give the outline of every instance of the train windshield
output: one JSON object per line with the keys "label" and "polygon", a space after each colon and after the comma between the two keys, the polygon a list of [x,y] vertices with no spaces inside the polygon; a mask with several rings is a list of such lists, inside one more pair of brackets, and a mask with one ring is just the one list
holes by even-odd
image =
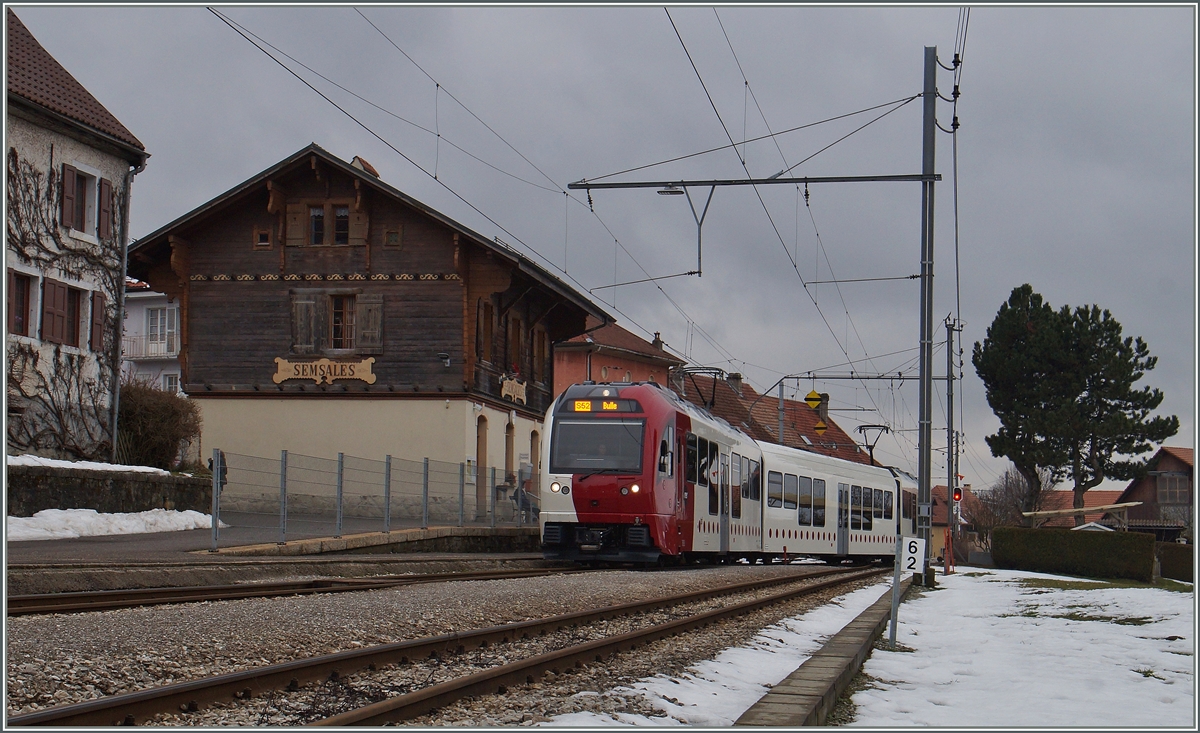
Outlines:
{"label": "train windshield", "polygon": [[597,472],[639,474],[642,467],[642,450],[645,420],[639,419],[570,419],[558,418],[554,424],[551,448],[550,472],[571,474]]}

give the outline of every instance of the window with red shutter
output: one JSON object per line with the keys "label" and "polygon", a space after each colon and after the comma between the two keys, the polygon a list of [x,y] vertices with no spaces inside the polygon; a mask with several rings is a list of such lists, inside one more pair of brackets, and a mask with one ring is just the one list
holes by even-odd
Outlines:
{"label": "window with red shutter", "polygon": [[111,238],[112,234],[112,183],[107,179],[101,179],[99,185],[98,207],[99,211],[98,226],[98,236],[103,239]]}
{"label": "window with red shutter", "polygon": [[61,224],[65,227],[71,228],[75,226],[76,198],[76,169],[72,166],[63,163],[62,171]]}
{"label": "window with red shutter", "polygon": [[104,347],[105,307],[105,299],[104,294],[98,291],[93,291],[91,299],[91,333],[90,346],[93,351],[102,351]]}
{"label": "window with red shutter", "polygon": [[8,308],[8,326],[10,334],[19,335],[29,335],[28,321],[31,289],[33,280],[30,276],[9,271]]}
{"label": "window with red shutter", "polygon": [[63,284],[48,278],[44,280],[41,337],[43,341],[54,343],[64,343],[67,313],[67,287]]}
{"label": "window with red shutter", "polygon": [[72,288],[66,288],[67,307],[66,308],[64,344],[71,346],[79,346],[79,329],[81,298],[82,291]]}

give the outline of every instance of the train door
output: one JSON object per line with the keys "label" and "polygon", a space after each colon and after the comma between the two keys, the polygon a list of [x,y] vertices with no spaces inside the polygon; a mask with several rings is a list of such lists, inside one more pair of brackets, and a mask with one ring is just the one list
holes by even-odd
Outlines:
{"label": "train door", "polygon": [[[695,477],[688,474],[689,466],[694,473],[695,467],[694,458],[688,459],[688,441],[695,439],[687,431],[687,426],[680,421],[676,431],[676,489],[674,507],[678,551],[689,550],[692,537],[690,503],[694,501]],[[695,454],[695,447],[693,443],[690,450]]]}
{"label": "train door", "polygon": [[848,555],[849,529],[849,485],[839,482],[837,493],[837,523],[836,546],[836,554],[843,556]]}
{"label": "train door", "polygon": [[720,495],[719,521],[720,527],[720,553],[725,554],[729,552],[730,538],[730,477],[729,454],[723,452],[720,456],[720,483],[719,487]]}

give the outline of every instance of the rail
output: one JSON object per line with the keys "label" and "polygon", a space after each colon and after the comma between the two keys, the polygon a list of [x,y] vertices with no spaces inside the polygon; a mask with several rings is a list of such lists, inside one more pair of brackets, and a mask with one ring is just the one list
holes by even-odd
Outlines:
{"label": "rail", "polygon": [[157,714],[198,710],[213,703],[254,697],[364,670],[493,645],[620,616],[636,614],[713,597],[751,591],[834,575],[832,580],[809,584],[760,599],[689,617],[631,634],[626,634],[505,665],[461,679],[455,687],[448,682],[318,722],[327,725],[369,724],[378,720],[397,720],[417,715],[465,696],[496,691],[496,685],[524,682],[536,672],[573,661],[626,650],[645,641],[681,631],[843,583],[876,575],[885,571],[851,572],[841,568],[745,582],[720,587],[474,630],[403,641],[271,665],[52,708],[7,718],[10,726],[47,725],[134,725]]}

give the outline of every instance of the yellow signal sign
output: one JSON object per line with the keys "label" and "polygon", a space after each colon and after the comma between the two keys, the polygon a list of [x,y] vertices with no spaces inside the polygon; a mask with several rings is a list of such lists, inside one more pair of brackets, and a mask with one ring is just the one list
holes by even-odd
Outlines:
{"label": "yellow signal sign", "polygon": [[823,435],[828,428],[827,424],[819,419],[815,426],[815,432],[819,435]]}
{"label": "yellow signal sign", "polygon": [[807,394],[805,398],[805,401],[811,408],[816,409],[821,402],[821,395],[814,390]]}

